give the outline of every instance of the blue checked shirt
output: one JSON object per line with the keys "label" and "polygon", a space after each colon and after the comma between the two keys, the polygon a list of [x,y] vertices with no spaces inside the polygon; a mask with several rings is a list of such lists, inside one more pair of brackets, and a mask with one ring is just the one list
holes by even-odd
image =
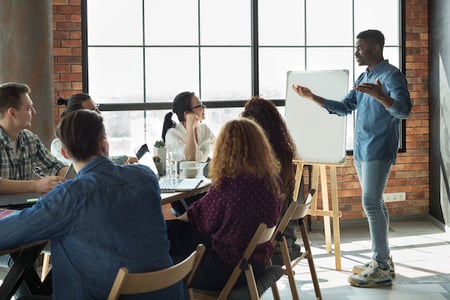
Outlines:
{"label": "blue checked shirt", "polygon": [[384,60],[370,70],[368,69],[358,77],[354,84],[355,86],[364,83],[375,83],[379,77],[384,93],[395,100],[390,108],[386,108],[374,98],[364,93],[352,89],[342,101],[325,100],[324,106],[330,113],[344,116],[357,109],[354,137],[354,159],[360,161],[383,160],[389,160],[395,163],[398,148],[399,138],[399,126],[401,119],[405,119],[409,116],[412,106],[410,96],[407,87],[407,81],[404,75],[395,67],[389,64],[388,60]]}
{"label": "blue checked shirt", "polygon": [[17,151],[15,156],[11,152],[10,144],[11,140],[0,126],[0,179],[2,178],[14,180],[31,180],[33,173],[40,177],[43,177],[51,175],[56,175],[60,169],[64,167],[65,165],[54,157],[44,145],[41,141],[38,136],[30,131],[25,129],[20,132],[17,141]]}

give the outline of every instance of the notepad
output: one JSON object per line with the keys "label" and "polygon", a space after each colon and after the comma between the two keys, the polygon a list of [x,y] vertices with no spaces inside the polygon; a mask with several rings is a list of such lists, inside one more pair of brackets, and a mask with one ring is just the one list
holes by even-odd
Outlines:
{"label": "notepad", "polygon": [[162,192],[181,191],[187,191],[195,189],[201,186],[204,181],[203,179],[195,178],[178,178],[174,179],[168,178],[164,178],[159,181],[160,188]]}
{"label": "notepad", "polygon": [[4,209],[0,209],[0,219],[2,219],[16,214],[20,212],[19,210]]}

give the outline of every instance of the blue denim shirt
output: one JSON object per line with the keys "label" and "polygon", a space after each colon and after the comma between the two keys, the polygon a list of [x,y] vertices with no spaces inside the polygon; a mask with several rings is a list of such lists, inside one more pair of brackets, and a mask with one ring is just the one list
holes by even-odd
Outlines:
{"label": "blue denim shirt", "polygon": [[354,159],[362,161],[381,160],[389,160],[395,163],[398,149],[399,137],[399,126],[401,119],[405,119],[409,116],[412,106],[410,96],[407,87],[407,81],[404,75],[395,67],[389,64],[386,59],[376,65],[371,70],[367,69],[354,83],[355,86],[365,83],[375,83],[379,77],[384,93],[395,100],[390,108],[386,108],[374,98],[364,93],[352,89],[342,101],[325,100],[324,107],[331,113],[343,116],[350,114],[353,110],[357,109],[354,137]]}
{"label": "blue denim shirt", "polygon": [[[158,270],[171,266],[173,262],[169,254],[169,242],[167,238],[166,227],[162,213],[159,186],[155,174],[147,167],[140,165],[117,165],[101,155],[87,163],[73,180],[69,180],[59,185],[47,194],[32,207],[24,210],[16,215],[0,220],[0,249],[9,249],[40,240],[51,239],[53,283],[53,299],[106,299],[111,288],[119,267],[127,267],[131,273]],[[125,299],[186,299],[185,285],[181,282],[173,286],[143,297],[128,297]]]}

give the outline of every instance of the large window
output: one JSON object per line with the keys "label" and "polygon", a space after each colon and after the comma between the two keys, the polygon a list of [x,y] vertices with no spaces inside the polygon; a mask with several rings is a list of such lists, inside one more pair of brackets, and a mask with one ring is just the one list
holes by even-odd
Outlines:
{"label": "large window", "polygon": [[[170,111],[173,97],[181,91],[193,91],[208,105],[206,122],[217,134],[223,122],[238,116],[246,99],[257,94],[276,103],[283,114],[287,71],[335,69],[348,69],[350,73],[349,89],[357,75],[365,70],[355,64],[353,55],[356,33],[371,28],[380,29],[386,36],[385,57],[393,64],[401,68],[402,59],[401,0],[381,0],[377,1],[355,0],[128,0],[84,0],[86,69],[84,85],[86,90],[100,106],[106,122],[112,154],[132,154],[134,148],[145,142],[152,144],[160,137],[164,115]],[[353,117],[348,118],[348,150],[352,149]]]}

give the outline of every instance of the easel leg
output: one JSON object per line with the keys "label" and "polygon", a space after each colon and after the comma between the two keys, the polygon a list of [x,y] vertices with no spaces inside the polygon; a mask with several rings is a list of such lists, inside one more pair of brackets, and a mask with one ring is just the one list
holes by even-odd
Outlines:
{"label": "easel leg", "polygon": [[[321,188],[322,196],[322,208],[325,212],[329,211],[329,204],[328,189],[327,180],[326,167],[325,165],[321,165],[319,166],[320,170]],[[326,251],[330,254],[332,250],[331,241],[331,232],[330,217],[325,215],[324,216],[324,228],[326,247]]]}
{"label": "easel leg", "polygon": [[341,261],[340,238],[340,214],[338,205],[337,182],[336,170],[336,166],[330,166],[331,190],[332,203],[333,221],[333,234],[334,238],[335,260],[336,270],[341,270]]}

